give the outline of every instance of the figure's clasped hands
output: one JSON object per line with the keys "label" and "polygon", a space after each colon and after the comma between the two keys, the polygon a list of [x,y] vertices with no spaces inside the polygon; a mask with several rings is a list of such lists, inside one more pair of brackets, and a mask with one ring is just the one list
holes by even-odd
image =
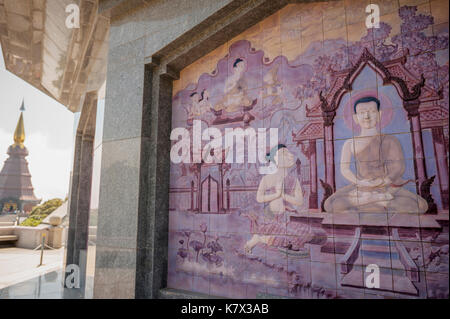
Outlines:
{"label": "figure's clasped hands", "polygon": [[285,192],[284,184],[283,182],[281,196],[284,200],[288,200],[287,199],[286,197],[288,196]]}
{"label": "figure's clasped hands", "polygon": [[284,198],[285,193],[284,192],[284,181],[281,181],[277,183],[275,187],[275,193],[277,197],[277,198],[282,197]]}

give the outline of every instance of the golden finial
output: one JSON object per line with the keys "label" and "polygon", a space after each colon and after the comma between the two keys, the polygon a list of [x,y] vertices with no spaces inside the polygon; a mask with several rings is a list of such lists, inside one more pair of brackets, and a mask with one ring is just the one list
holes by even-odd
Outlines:
{"label": "golden finial", "polygon": [[21,112],[20,117],[15,130],[14,135],[14,146],[19,146],[20,148],[24,148],[25,134],[23,118],[24,104],[23,100],[22,103],[20,110],[21,110]]}

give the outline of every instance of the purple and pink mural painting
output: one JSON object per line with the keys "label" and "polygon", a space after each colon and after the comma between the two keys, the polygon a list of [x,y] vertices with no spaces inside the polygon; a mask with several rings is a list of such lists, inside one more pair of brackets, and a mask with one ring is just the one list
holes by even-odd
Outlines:
{"label": "purple and pink mural painting", "polygon": [[[448,102],[449,85],[447,1],[378,1],[381,12],[379,29],[366,29],[365,1],[336,1],[289,5],[184,69],[174,84],[172,128],[181,127],[193,132],[193,121],[200,121],[202,128],[216,128],[225,135],[225,129],[278,128],[278,143],[267,147],[265,160],[275,167],[269,174],[260,174],[261,163],[248,161],[247,152],[243,163],[221,160],[171,164],[170,189],[168,287],[233,298],[448,298],[449,203],[448,190]],[[376,265],[379,272],[379,286],[367,286],[368,265]]]}

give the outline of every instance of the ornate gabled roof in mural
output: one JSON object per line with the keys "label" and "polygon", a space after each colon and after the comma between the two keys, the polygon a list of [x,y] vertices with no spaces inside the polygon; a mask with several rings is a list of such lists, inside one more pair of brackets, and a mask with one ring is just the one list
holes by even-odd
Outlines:
{"label": "ornate gabled roof in mural", "polygon": [[[418,77],[405,67],[407,61],[408,51],[402,51],[402,56],[383,62],[378,61],[366,48],[361,56],[352,68],[333,72],[331,80],[332,85],[326,95],[322,96],[320,91],[320,101],[311,108],[306,107],[306,116],[309,118],[316,118],[321,122],[323,111],[335,111],[339,106],[340,101],[344,94],[352,90],[352,83],[367,65],[381,76],[383,81],[383,85],[393,84],[402,99],[406,101],[417,99],[421,102],[419,110],[421,121],[424,128],[436,126],[442,126],[442,117],[448,118],[448,111],[438,102],[443,98],[441,90],[437,91],[427,84],[423,76]],[[295,135],[297,140],[302,138],[302,134],[309,135],[311,128],[305,127]],[[328,106],[324,110],[324,103]]]}

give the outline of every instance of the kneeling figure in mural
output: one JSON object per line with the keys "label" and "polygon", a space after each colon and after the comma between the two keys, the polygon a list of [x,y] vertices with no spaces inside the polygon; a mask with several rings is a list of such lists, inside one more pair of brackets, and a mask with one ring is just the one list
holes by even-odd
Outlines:
{"label": "kneeling figure in mural", "polygon": [[270,161],[274,162],[277,168],[274,173],[266,175],[262,178],[257,191],[256,200],[260,203],[265,203],[264,218],[260,218],[255,214],[249,214],[253,236],[246,244],[244,248],[247,253],[251,253],[253,248],[259,243],[278,248],[296,251],[300,250],[304,244],[312,240],[314,235],[309,225],[296,222],[288,222],[288,214],[298,212],[299,207],[303,205],[303,196],[301,187],[298,178],[289,172],[289,169],[293,167],[295,163],[294,155],[282,143],[273,148],[268,156]]}

